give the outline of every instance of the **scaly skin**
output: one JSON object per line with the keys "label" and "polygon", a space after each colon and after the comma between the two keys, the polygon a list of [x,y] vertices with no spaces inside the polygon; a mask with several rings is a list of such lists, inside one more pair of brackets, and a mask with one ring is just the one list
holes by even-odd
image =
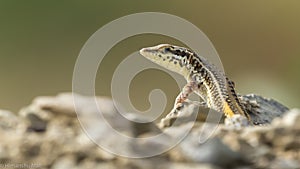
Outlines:
{"label": "scaly skin", "polygon": [[195,53],[187,48],[166,44],[162,44],[152,47],[144,48],[140,50],[141,55],[155,63],[167,69],[175,72],[180,74],[186,78],[187,83],[177,97],[174,106],[173,111],[167,116],[172,116],[176,115],[176,110],[178,110],[182,107],[184,102],[188,101],[187,97],[188,97],[190,93],[194,92],[202,98],[204,102],[203,105],[213,109],[219,112],[223,112],[227,118],[233,117],[235,115],[241,115],[245,117],[250,121],[250,116],[246,112],[244,108],[241,104],[239,99],[235,91],[233,82],[228,79],[225,74],[203,57],[199,56]]}

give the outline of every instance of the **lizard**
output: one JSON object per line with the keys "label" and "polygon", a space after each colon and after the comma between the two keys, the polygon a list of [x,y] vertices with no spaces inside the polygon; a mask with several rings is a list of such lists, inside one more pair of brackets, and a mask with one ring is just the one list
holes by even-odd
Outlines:
{"label": "lizard", "polygon": [[202,106],[207,107],[224,114],[226,118],[230,119],[237,115],[247,119],[247,124],[251,124],[251,118],[240,101],[235,90],[235,86],[233,82],[227,78],[224,72],[220,70],[206,59],[187,48],[168,44],[161,44],[156,46],[143,48],[140,50],[140,54],[151,61],[169,70],[177,73],[181,75],[186,79],[187,83],[183,88],[176,98],[173,109],[166,117],[172,117],[177,116],[178,111],[184,106],[184,103],[189,101],[188,96],[193,92],[200,96],[204,102],[200,102]]}

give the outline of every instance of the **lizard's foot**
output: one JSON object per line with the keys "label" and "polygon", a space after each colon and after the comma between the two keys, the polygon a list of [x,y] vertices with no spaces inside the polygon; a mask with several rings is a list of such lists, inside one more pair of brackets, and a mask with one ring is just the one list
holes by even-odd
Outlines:
{"label": "lizard's foot", "polygon": [[170,127],[175,121],[178,117],[180,117],[182,113],[181,112],[189,103],[189,101],[185,102],[179,103],[177,103],[171,111],[165,118],[161,119],[159,126],[162,128],[166,127]]}
{"label": "lizard's foot", "polygon": [[177,117],[180,115],[180,111],[189,103],[187,102],[183,102],[181,103],[177,103],[171,111],[166,117],[166,118]]}
{"label": "lizard's foot", "polygon": [[247,117],[244,116],[239,114],[236,114],[231,117],[229,117],[225,118],[225,122],[224,120],[225,125],[231,128],[237,129],[241,129],[243,127],[251,126],[251,124],[247,118]]}
{"label": "lizard's foot", "polygon": [[[168,127],[172,125],[178,117],[186,118],[189,119],[190,115],[191,117],[194,112],[195,114],[195,110],[194,108],[198,107],[202,107],[207,108],[207,104],[204,102],[200,102],[196,101],[186,100],[185,102],[176,104],[169,114],[164,118],[162,120],[161,118],[160,127],[165,128],[163,127]],[[197,111],[196,113],[198,113]]]}
{"label": "lizard's foot", "polygon": [[187,103],[185,102],[181,103],[178,103],[165,118],[161,119],[159,126],[162,128],[166,127],[170,127],[175,121],[178,117],[180,117],[182,113],[181,112],[185,107],[186,105],[187,107]]}

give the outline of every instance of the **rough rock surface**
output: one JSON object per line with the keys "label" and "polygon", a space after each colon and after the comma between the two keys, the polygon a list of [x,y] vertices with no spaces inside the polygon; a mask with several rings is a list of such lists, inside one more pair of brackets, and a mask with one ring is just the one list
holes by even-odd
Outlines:
{"label": "rough rock surface", "polygon": [[[132,121],[128,120],[119,114],[113,103],[109,98],[101,97],[93,98],[74,94],[76,101],[76,112],[74,106],[73,94],[65,93],[54,97],[37,97],[32,104],[24,108],[17,114],[4,110],[0,110],[0,168],[34,168],[65,169],[69,168],[80,169],[104,168],[108,169],[121,168],[150,169],[154,168],[165,169],[194,169],[198,168],[209,169],[235,168],[239,169],[256,168],[280,168],[291,169],[300,168],[300,109],[293,109],[272,120],[269,125],[248,127],[236,129],[219,124],[210,138],[203,143],[199,141],[204,123],[198,119],[194,122],[188,120],[168,128],[160,128],[152,122],[140,123],[133,121],[146,119],[135,114],[127,114]],[[152,157],[142,158],[127,158],[110,153],[95,143],[104,143],[121,152],[129,152],[136,155],[149,155],[144,152],[154,152],[167,145],[185,132],[188,127],[192,129],[174,148]],[[145,138],[161,134],[162,137],[149,141],[144,140],[136,142],[126,141],[124,142],[111,132],[111,128],[128,137],[137,138]],[[83,129],[81,124],[88,126]],[[98,107],[92,104],[96,102]]]}

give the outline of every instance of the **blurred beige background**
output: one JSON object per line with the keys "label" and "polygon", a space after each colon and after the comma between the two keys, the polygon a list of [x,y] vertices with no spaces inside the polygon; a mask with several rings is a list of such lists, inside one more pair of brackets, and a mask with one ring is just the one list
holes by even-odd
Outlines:
{"label": "blurred beige background", "polygon": [[[74,64],[82,46],[93,33],[108,22],[128,14],[153,11],[170,13],[186,19],[199,27],[211,40],[219,54],[228,77],[235,81],[238,92],[243,94],[254,93],[273,98],[291,107],[299,107],[300,83],[300,24],[299,20],[300,12],[300,1],[294,0],[238,1],[183,1],[179,0],[167,1],[160,1],[156,0],[150,1],[74,1],[39,1],[0,1],[0,86],[0,108],[16,111],[30,103],[33,98],[40,95],[55,95],[60,92],[71,91],[72,87],[72,75]],[[123,40],[110,51],[100,66],[97,76],[96,89],[98,95],[110,96],[110,83],[113,72],[117,65],[129,54],[143,47],[165,42],[179,44],[181,43],[171,38],[155,35],[140,35]],[[155,88],[160,88],[164,90],[169,99],[167,109],[170,109],[179,90],[176,86],[175,81],[165,73],[155,70],[148,70],[136,76],[131,85],[130,96],[135,106],[139,109],[144,110],[149,106],[148,100],[148,93]]]}

